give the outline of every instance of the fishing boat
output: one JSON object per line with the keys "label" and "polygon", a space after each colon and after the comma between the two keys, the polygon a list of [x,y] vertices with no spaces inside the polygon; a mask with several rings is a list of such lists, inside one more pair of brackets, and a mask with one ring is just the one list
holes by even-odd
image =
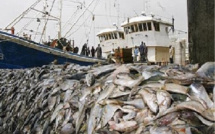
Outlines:
{"label": "fishing boat", "polygon": [[[184,61],[183,55],[186,55],[183,53],[184,54],[180,53],[185,50],[186,43],[183,39],[183,43],[177,43],[175,40],[174,42],[171,36],[170,38],[170,32],[174,33],[174,18],[170,19],[162,18],[154,16],[156,15],[151,14],[147,14],[144,12],[139,16],[128,18],[119,26],[114,29],[105,29],[100,31],[97,35],[100,41],[100,43],[106,54],[107,55],[111,54],[112,49],[117,49],[118,47],[123,48],[131,48],[133,53],[135,46],[139,47],[142,41],[146,45],[148,50],[147,57],[147,62],[154,63],[168,63],[169,61],[169,46],[172,45],[175,49],[175,54],[174,58],[175,63],[179,64],[183,64],[182,60]],[[140,56],[137,58],[140,59]]]}
{"label": "fishing boat", "polygon": [[[74,53],[70,51],[66,51],[55,46],[60,45],[62,49],[65,45],[65,44],[64,42],[63,44],[61,39],[67,40],[61,37],[61,13],[59,18],[50,15],[50,12],[47,12],[47,3],[46,5],[47,0],[43,1],[45,3],[44,6],[43,11],[38,11],[42,13],[45,24],[46,26],[48,19],[49,21],[52,16],[52,20],[57,20],[59,24],[58,39],[57,39],[52,42],[49,42],[53,45],[46,45],[43,40],[43,42],[40,41],[38,42],[31,40],[28,36],[28,38],[24,36],[23,37],[15,35],[14,32],[14,25],[21,19],[31,10],[38,10],[34,8],[38,3],[42,1],[43,0],[37,0],[32,6],[25,11],[10,24],[8,25],[6,29],[10,26],[11,33],[0,31],[0,68],[12,68],[10,69],[19,68],[25,68],[40,67],[44,65],[50,64],[50,63],[55,61],[59,64],[63,64],[67,62],[69,62],[81,65],[92,65],[99,62],[105,62],[105,60],[103,59],[99,59],[85,56]],[[42,34],[43,36],[46,32],[44,27]],[[62,7],[62,2],[60,2],[60,7]],[[41,19],[37,18],[37,21],[41,21]],[[67,44],[70,41],[66,41]]]}

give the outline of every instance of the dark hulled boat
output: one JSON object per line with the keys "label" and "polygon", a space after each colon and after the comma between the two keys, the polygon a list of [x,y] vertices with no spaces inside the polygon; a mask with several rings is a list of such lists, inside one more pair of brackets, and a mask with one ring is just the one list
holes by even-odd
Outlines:
{"label": "dark hulled boat", "polygon": [[21,37],[16,36],[12,34],[7,33],[0,31],[0,68],[8,68],[12,69],[17,68],[25,68],[38,67],[49,64],[54,61],[56,60],[58,64],[63,64],[67,62],[76,63],[76,64],[85,65],[91,65],[100,62],[104,62],[104,60],[93,58],[88,57],[69,52],[66,52],[62,50],[55,48],[50,47],[46,45],[40,44],[33,41],[28,40]]}

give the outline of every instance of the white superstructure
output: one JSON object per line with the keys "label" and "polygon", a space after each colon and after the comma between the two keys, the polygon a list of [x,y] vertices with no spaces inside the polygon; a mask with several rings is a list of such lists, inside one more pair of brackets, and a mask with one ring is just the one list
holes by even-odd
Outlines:
{"label": "white superstructure", "polygon": [[123,30],[115,28],[116,29],[112,28],[114,29],[105,29],[99,32],[97,35],[99,37],[101,48],[102,46],[102,50],[105,55],[107,55],[114,49],[119,48],[117,47],[124,48],[125,46],[125,38]]}
{"label": "white superstructure", "polygon": [[141,42],[145,43],[148,49],[148,60],[151,62],[168,62],[169,58],[169,56],[168,49],[171,43],[168,33],[170,28],[173,25],[169,22],[163,20],[159,18],[155,18],[153,15],[147,16],[144,13],[142,16],[131,18],[129,18],[121,25],[124,29],[126,45],[130,48],[134,48],[136,46],[140,46]]}

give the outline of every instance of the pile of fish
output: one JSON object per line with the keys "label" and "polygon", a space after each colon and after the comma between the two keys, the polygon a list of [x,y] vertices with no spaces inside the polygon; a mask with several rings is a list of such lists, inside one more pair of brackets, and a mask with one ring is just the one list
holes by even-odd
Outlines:
{"label": "pile of fish", "polygon": [[208,62],[198,69],[193,65],[188,65],[184,67],[176,65],[160,66],[155,65],[149,66],[142,64],[126,64],[120,65],[116,64],[87,66],[80,66],[75,64],[55,65],[46,65],[40,68],[36,68],[15,70],[0,70],[0,133],[3,134],[63,134],[101,134],[215,134],[215,89],[214,85],[215,77],[215,62]]}

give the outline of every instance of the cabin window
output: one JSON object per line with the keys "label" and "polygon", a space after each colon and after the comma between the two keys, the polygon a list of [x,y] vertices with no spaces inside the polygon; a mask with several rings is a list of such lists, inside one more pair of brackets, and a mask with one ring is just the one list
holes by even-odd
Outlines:
{"label": "cabin window", "polygon": [[115,39],[114,36],[113,32],[112,34],[111,32],[111,39]]}
{"label": "cabin window", "polygon": [[129,31],[128,27],[125,27],[124,30],[127,35],[129,32]]}
{"label": "cabin window", "polygon": [[147,31],[147,27],[146,23],[143,23],[143,27],[144,31]]}
{"label": "cabin window", "polygon": [[123,33],[119,33],[119,37],[122,39],[124,39],[124,34]]}
{"label": "cabin window", "polygon": [[143,31],[143,27],[142,23],[140,23],[138,24],[139,28],[139,31]]}
{"label": "cabin window", "polygon": [[102,42],[102,37],[100,35],[99,38],[100,42]]}
{"label": "cabin window", "polygon": [[121,33],[122,37],[122,39],[125,39],[124,34],[125,33]]}
{"label": "cabin window", "polygon": [[117,39],[117,33],[114,33],[114,39]]}
{"label": "cabin window", "polygon": [[160,27],[159,22],[153,22],[155,30],[156,31],[160,31]]}
{"label": "cabin window", "polygon": [[135,32],[134,31],[134,25],[131,25],[131,33]]}
{"label": "cabin window", "polygon": [[111,39],[111,34],[107,34],[109,35],[109,39]]}
{"label": "cabin window", "polygon": [[138,32],[138,24],[135,24],[134,26],[135,28],[134,32]]}
{"label": "cabin window", "polygon": [[149,31],[152,30],[151,22],[147,22],[148,29]]}
{"label": "cabin window", "polygon": [[105,40],[108,40],[108,36],[106,34],[105,36]]}

